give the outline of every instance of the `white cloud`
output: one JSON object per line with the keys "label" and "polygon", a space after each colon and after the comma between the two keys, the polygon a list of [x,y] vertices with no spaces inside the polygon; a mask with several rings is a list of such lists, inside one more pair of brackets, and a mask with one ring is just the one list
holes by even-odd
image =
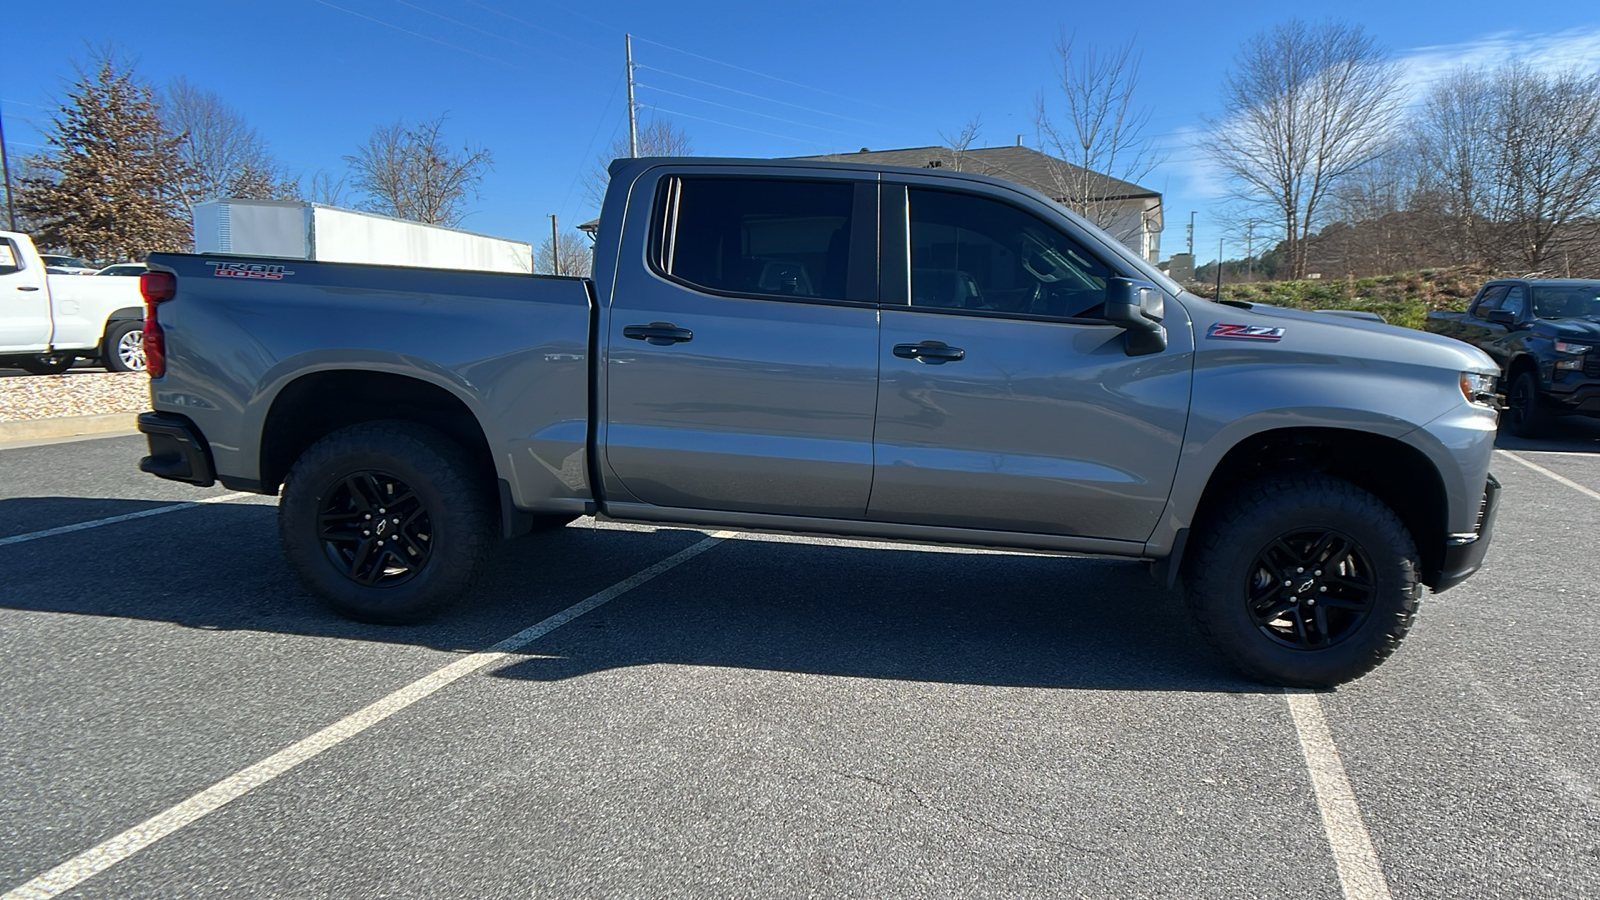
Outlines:
{"label": "white cloud", "polygon": [[1419,47],[1399,54],[1399,60],[1406,71],[1406,80],[1415,97],[1420,95],[1428,86],[1462,65],[1493,68],[1513,60],[1520,60],[1540,70],[1557,71],[1574,67],[1591,71],[1600,65],[1600,27],[1587,27],[1547,33],[1494,32],[1469,41],[1450,44]]}

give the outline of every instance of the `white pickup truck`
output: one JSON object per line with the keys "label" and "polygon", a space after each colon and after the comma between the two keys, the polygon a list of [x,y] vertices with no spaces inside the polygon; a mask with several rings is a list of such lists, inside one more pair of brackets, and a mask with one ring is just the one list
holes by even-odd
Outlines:
{"label": "white pickup truck", "polygon": [[0,367],[19,367],[32,374],[59,374],[80,358],[96,360],[113,372],[142,371],[145,367],[143,339],[143,307],[136,279],[49,274],[31,239],[22,233],[0,231]]}

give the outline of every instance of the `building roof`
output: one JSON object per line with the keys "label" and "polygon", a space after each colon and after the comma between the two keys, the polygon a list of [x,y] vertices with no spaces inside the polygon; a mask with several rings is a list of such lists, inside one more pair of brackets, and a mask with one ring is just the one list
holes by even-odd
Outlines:
{"label": "building roof", "polygon": [[[1033,189],[1060,202],[1065,202],[1062,187],[1074,174],[1086,172],[1080,167],[1025,146],[1006,146],[966,150],[958,156],[951,148],[931,146],[924,147],[813,156],[797,157],[801,159],[849,163],[854,162],[969,172],[1008,180]],[[1087,172],[1089,181],[1097,200],[1160,198],[1160,193],[1132,183],[1094,172]]]}

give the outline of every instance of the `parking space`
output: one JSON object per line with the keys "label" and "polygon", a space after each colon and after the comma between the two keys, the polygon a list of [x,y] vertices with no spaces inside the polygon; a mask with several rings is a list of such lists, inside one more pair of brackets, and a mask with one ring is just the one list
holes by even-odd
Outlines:
{"label": "parking space", "polygon": [[[1326,718],[1335,776],[1348,778],[1356,823],[1381,875],[1375,887],[1350,868],[1364,851],[1308,766],[1306,737],[1285,696],[1234,677],[1198,640],[1177,594],[1158,590],[1137,563],[735,535],[623,592],[607,590],[705,540],[699,531],[596,525],[592,520],[506,545],[475,595],[436,624],[405,629],[358,625],[320,611],[284,570],[270,499],[188,489],[133,472],[140,441],[124,437],[0,451],[0,625],[9,702],[1,707],[0,890],[13,888],[406,686],[587,598],[615,598],[428,694],[78,885],[65,896],[435,896],[452,894],[590,896],[1069,896],[1278,897],[1584,896],[1600,866],[1600,723],[1594,684],[1600,501],[1508,458],[1494,466],[1506,489],[1499,533],[1484,573],[1427,603],[1405,648],[1370,677],[1299,701]],[[1518,449],[1516,455],[1580,485],[1600,488],[1600,467],[1579,449]],[[212,502],[39,539],[4,544],[5,538],[198,499]]]}

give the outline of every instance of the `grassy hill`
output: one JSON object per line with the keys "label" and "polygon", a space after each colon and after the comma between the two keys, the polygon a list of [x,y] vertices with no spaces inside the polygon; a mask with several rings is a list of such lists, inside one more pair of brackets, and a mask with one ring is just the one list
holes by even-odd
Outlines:
{"label": "grassy hill", "polygon": [[[1421,329],[1428,312],[1435,310],[1464,310],[1477,289],[1493,275],[1480,270],[1458,267],[1350,280],[1313,280],[1222,284],[1222,298],[1248,301],[1309,310],[1344,309],[1376,312],[1392,324]],[[1187,289],[1206,297],[1215,297],[1215,284],[1190,283]]]}

